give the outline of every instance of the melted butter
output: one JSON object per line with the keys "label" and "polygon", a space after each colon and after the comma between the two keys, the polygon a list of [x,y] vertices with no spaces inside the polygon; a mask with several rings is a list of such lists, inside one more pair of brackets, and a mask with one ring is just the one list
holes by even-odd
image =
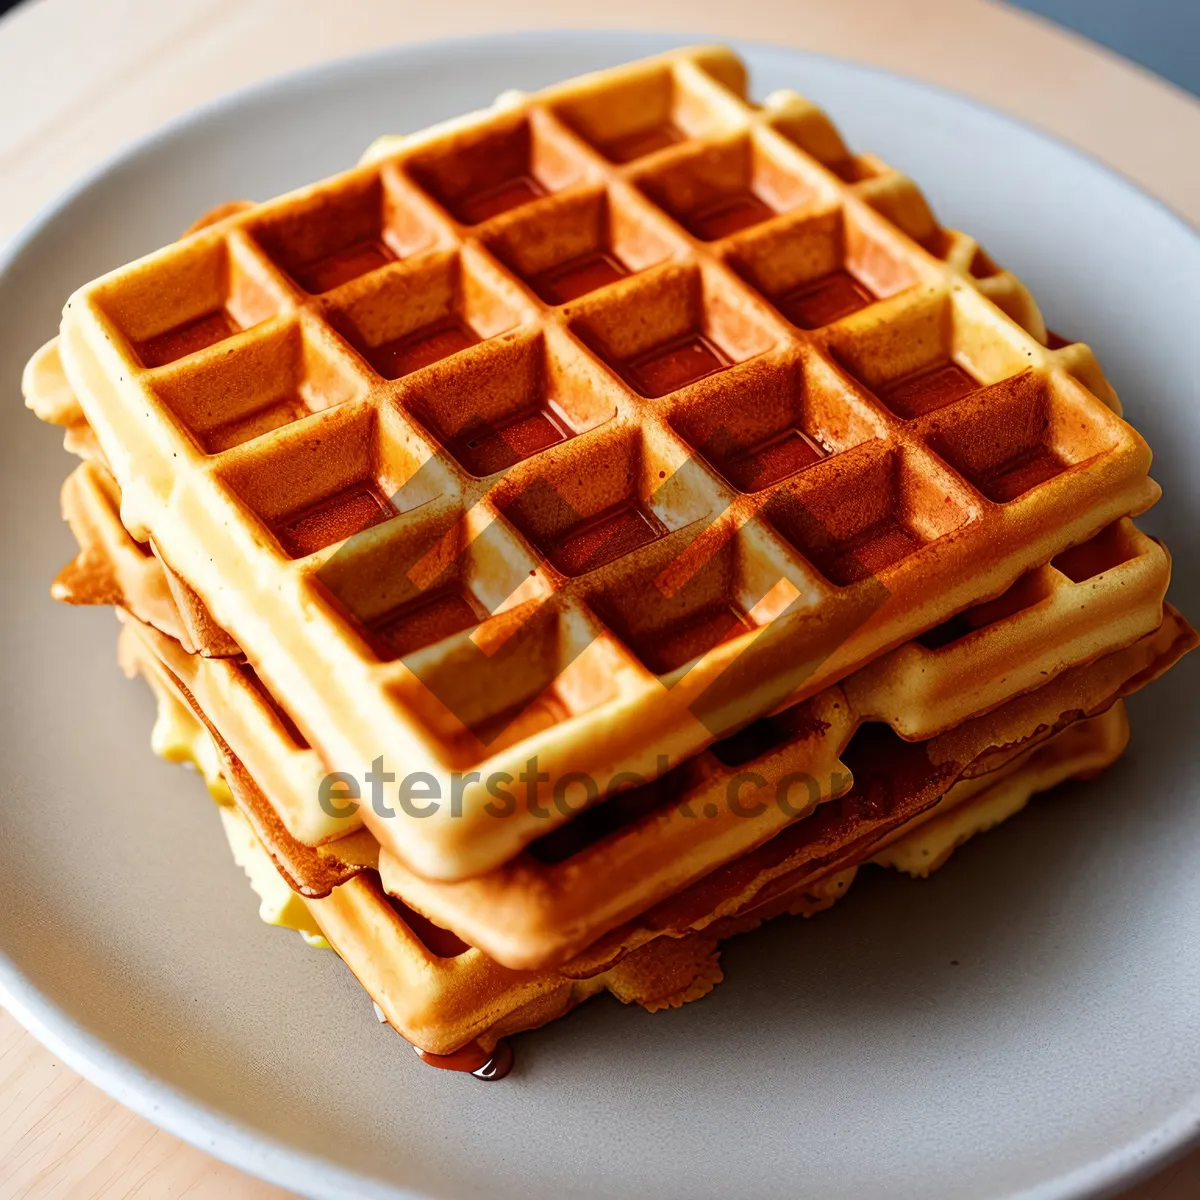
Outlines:
{"label": "melted butter", "polygon": [[221,772],[220,758],[215,745],[207,732],[181,700],[158,686],[154,688],[157,703],[157,714],[151,737],[151,747],[155,754],[170,762],[179,763],[197,770],[202,776],[214,800],[223,808],[234,806],[233,797]]}
{"label": "melted butter", "polygon": [[259,916],[266,924],[295,930],[311,945],[328,948],[328,944],[300,895],[293,891],[279,874],[274,864],[241,811],[234,807],[223,807],[219,810],[227,839],[235,861],[247,876],[253,889],[260,899]]}
{"label": "melted butter", "polygon": [[303,900],[282,878],[249,823],[234,803],[233,797],[221,772],[220,759],[212,738],[190,710],[175,696],[157,687],[158,712],[151,739],[153,752],[169,761],[193,766],[203,776],[210,793],[218,804],[224,830],[236,863],[243,870],[260,901],[259,916],[266,924],[298,931],[308,944],[325,948],[329,946]]}

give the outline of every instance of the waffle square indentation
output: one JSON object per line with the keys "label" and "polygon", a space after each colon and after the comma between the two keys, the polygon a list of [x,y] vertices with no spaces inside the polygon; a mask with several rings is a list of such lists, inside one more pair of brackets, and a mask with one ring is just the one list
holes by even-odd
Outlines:
{"label": "waffle square indentation", "polygon": [[237,238],[202,232],[172,246],[139,265],[134,278],[121,286],[120,293],[101,285],[96,292],[96,300],[126,339],[143,367],[155,369],[202,352],[279,313],[285,297],[270,273]]}
{"label": "waffle square indentation", "polygon": [[219,453],[264,435],[320,410],[363,396],[368,386],[345,357],[329,344],[330,339],[305,332],[299,323],[291,322],[265,327],[228,353],[158,372],[153,388],[208,454]]}
{"label": "waffle square indentation", "polygon": [[272,530],[287,554],[292,558],[305,557],[383,522],[396,515],[396,510],[374,480],[355,483],[297,511],[283,514],[273,523]]}
{"label": "waffle square indentation", "polygon": [[329,321],[380,376],[391,380],[407,376],[514,327],[521,317],[504,293],[504,283],[480,266],[473,266],[457,253],[428,255],[410,268],[381,273],[376,287],[330,306]]}
{"label": "waffle square indentation", "polygon": [[663,397],[763,352],[772,345],[774,337],[744,300],[711,282],[699,268],[665,267],[641,278],[638,287],[625,288],[609,302],[598,301],[583,308],[570,327],[635,390],[647,398]]}
{"label": "waffle square indentation", "polygon": [[674,531],[710,511],[712,503],[699,468],[675,458],[677,451],[656,434],[641,435],[630,428],[602,428],[555,451],[543,468],[498,490],[495,500],[503,513],[558,572],[571,578],[601,569],[669,536]]}
{"label": "waffle square indentation", "polygon": [[152,368],[164,365],[225,340],[241,330],[244,326],[225,308],[219,308],[135,344],[134,348],[144,366]]}
{"label": "waffle square indentation", "polygon": [[530,215],[516,214],[509,222],[497,222],[496,229],[487,239],[490,250],[513,270],[549,305],[563,305],[667,259],[672,248],[646,215],[619,198],[600,190],[566,196]]}
{"label": "waffle square indentation", "polygon": [[413,178],[462,225],[474,226],[582,181],[586,171],[575,150],[551,124],[534,116],[518,116],[483,129],[456,134],[422,152],[407,164]]}
{"label": "waffle square indentation", "polygon": [[823,335],[833,356],[891,412],[904,421],[917,420],[957,402],[987,385],[1022,372],[1029,363],[1021,336],[999,326],[992,317],[990,305],[977,294],[952,295],[934,288],[912,290],[894,297],[875,311],[885,313],[886,319],[871,320],[867,312],[832,327]]}
{"label": "waffle square indentation", "polygon": [[1054,592],[1052,575],[1043,567],[1025,574],[997,599],[969,608],[921,635],[916,639],[925,649],[936,650],[953,644],[974,633],[1031,608],[1047,599]]}
{"label": "waffle square indentation", "polygon": [[927,418],[923,431],[930,446],[989,499],[1000,504],[1011,502],[1110,447],[1110,438],[1065,386],[1042,372],[1030,370],[970,395]]}
{"label": "waffle square indentation", "polygon": [[599,91],[584,91],[554,105],[555,115],[611,162],[624,165],[677,146],[692,138],[716,134],[733,126],[737,116],[710,86],[699,85],[695,80],[683,78],[669,67],[658,65],[633,74]]}
{"label": "waffle square indentation", "polygon": [[894,380],[879,389],[879,396],[892,411],[906,419],[912,419],[950,404],[980,387],[980,383],[962,366],[951,360],[944,360]]}
{"label": "waffle square indentation", "polygon": [[434,229],[403,193],[391,172],[382,174],[371,173],[337,189],[317,189],[300,204],[275,215],[270,209],[256,216],[248,229],[273,261],[305,291],[319,295],[392,263],[433,247],[438,239]]}
{"label": "waffle square indentation", "polygon": [[837,209],[795,219],[743,239],[729,252],[730,265],[770,300],[780,313],[793,324],[805,330],[821,328],[906,289],[918,280],[912,265],[881,238],[877,232]]}
{"label": "waffle square indentation", "polygon": [[402,658],[446,638],[476,626],[490,615],[467,590],[460,587],[442,590],[432,595],[422,596],[379,615],[366,625],[371,644],[381,661],[391,661]]}
{"label": "waffle square indentation", "polygon": [[1083,583],[1105,572],[1116,568],[1144,553],[1144,545],[1134,527],[1128,521],[1118,521],[1084,543],[1062,552],[1051,561],[1051,566],[1076,584]]}
{"label": "waffle square indentation", "polygon": [[229,452],[218,462],[217,475],[272,533],[287,558],[306,558],[394,519],[399,513],[418,506],[445,489],[445,480],[423,466],[391,412],[353,403],[326,411],[306,422]]}
{"label": "waffle square indentation", "polygon": [[933,541],[963,524],[968,516],[963,507],[953,501],[930,470],[930,465],[909,449],[874,440],[828,460],[775,491],[764,510],[774,525],[834,584],[845,586],[881,575]]}
{"label": "waffle square indentation", "polygon": [[[751,526],[719,539],[711,539],[712,527],[701,522],[677,532],[640,562],[632,573],[601,584],[588,598],[588,604],[656,676],[672,675],[725,643],[754,630],[777,615],[775,593],[792,572],[781,551]],[[710,551],[703,554],[700,547],[711,541]],[[800,589],[793,589],[787,594],[796,598]]]}
{"label": "waffle square indentation", "polygon": [[695,237],[706,242],[724,239],[812,201],[819,195],[810,180],[798,173],[756,135],[745,135],[724,143],[704,145],[689,153],[683,153],[657,168],[650,169],[638,179],[643,191]]}
{"label": "waffle square indentation", "polygon": [[616,405],[599,385],[593,368],[566,338],[540,335],[492,343],[462,363],[457,371],[431,371],[412,381],[402,394],[403,405],[424,423],[466,471],[477,477],[490,476],[579,435],[611,417]]}
{"label": "waffle square indentation", "polygon": [[877,435],[880,430],[868,408],[861,404],[817,355],[798,362],[779,364],[768,362],[744,371],[736,384],[713,380],[676,408],[671,417],[672,427],[738,491],[750,494],[771,488],[827,457]]}

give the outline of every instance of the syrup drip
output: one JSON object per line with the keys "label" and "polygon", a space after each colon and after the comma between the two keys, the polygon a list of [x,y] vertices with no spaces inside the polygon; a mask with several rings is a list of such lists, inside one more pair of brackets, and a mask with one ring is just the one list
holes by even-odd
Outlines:
{"label": "syrup drip", "polygon": [[486,1051],[474,1041],[448,1055],[434,1055],[414,1046],[415,1051],[424,1063],[435,1068],[471,1074],[476,1078],[489,1082],[503,1079],[510,1073],[515,1061],[513,1050],[507,1040],[500,1040],[492,1051]]}

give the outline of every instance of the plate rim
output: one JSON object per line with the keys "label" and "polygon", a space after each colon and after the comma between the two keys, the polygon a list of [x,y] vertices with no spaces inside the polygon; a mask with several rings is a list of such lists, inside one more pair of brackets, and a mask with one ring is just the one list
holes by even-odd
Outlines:
{"label": "plate rim", "polygon": [[[0,250],[0,288],[50,224],[111,173],[186,132],[191,126],[233,111],[264,96],[302,90],[326,78],[342,76],[361,66],[437,54],[455,56],[506,45],[529,51],[548,50],[565,39],[604,38],[640,45],[636,58],[684,45],[729,45],[741,55],[775,55],[830,64],[892,80],[1002,122],[1105,174],[1135,201],[1152,206],[1200,249],[1200,227],[1114,166],[1052,132],[955,89],[854,59],[761,40],[682,34],[673,31],[561,28],[470,34],[391,44],[270,75],[208,99],[112,151],[31,216]],[[401,1200],[437,1200],[441,1198],[346,1168],[259,1131],[172,1085],[112,1048],[38,989],[0,947],[0,1002],[30,1034],[83,1078],[155,1126],[255,1178],[308,1195],[354,1195]],[[1151,1131],[1083,1165],[1006,1196],[1006,1200],[1097,1200],[1133,1186],[1200,1145],[1200,1099],[1199,1095]]]}

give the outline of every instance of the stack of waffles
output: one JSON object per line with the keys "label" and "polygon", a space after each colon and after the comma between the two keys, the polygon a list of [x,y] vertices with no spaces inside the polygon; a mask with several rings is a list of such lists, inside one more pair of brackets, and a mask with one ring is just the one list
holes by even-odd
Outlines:
{"label": "stack of waffles", "polygon": [[700,48],[601,72],[375,147],[357,168],[263,204],[230,204],[171,245],[79,289],[25,378],[27,400],[81,458],[62,495],[81,552],[53,585],[58,599],[117,607],[121,663],[159,698],[156,749],[200,766],[267,916],[335,947],[389,1023],[432,1062],[503,1074],[502,1036],[545,1023],[601,989],[654,1010],[702,996],[719,980],[718,941],[780,913],[813,913],[840,897],[864,863],[926,875],[970,835],[1012,815],[1036,792],[1109,766],[1129,736],[1122,701],[1173,664],[1197,638],[1165,600],[1169,555],[1130,521],[1157,500],[1149,454],[1086,346],[1049,335],[1030,293],[965,234],[940,227],[914,183],[871,154],[851,154],[823,112],[791,92],[749,103],[743,64],[728,50]]}

